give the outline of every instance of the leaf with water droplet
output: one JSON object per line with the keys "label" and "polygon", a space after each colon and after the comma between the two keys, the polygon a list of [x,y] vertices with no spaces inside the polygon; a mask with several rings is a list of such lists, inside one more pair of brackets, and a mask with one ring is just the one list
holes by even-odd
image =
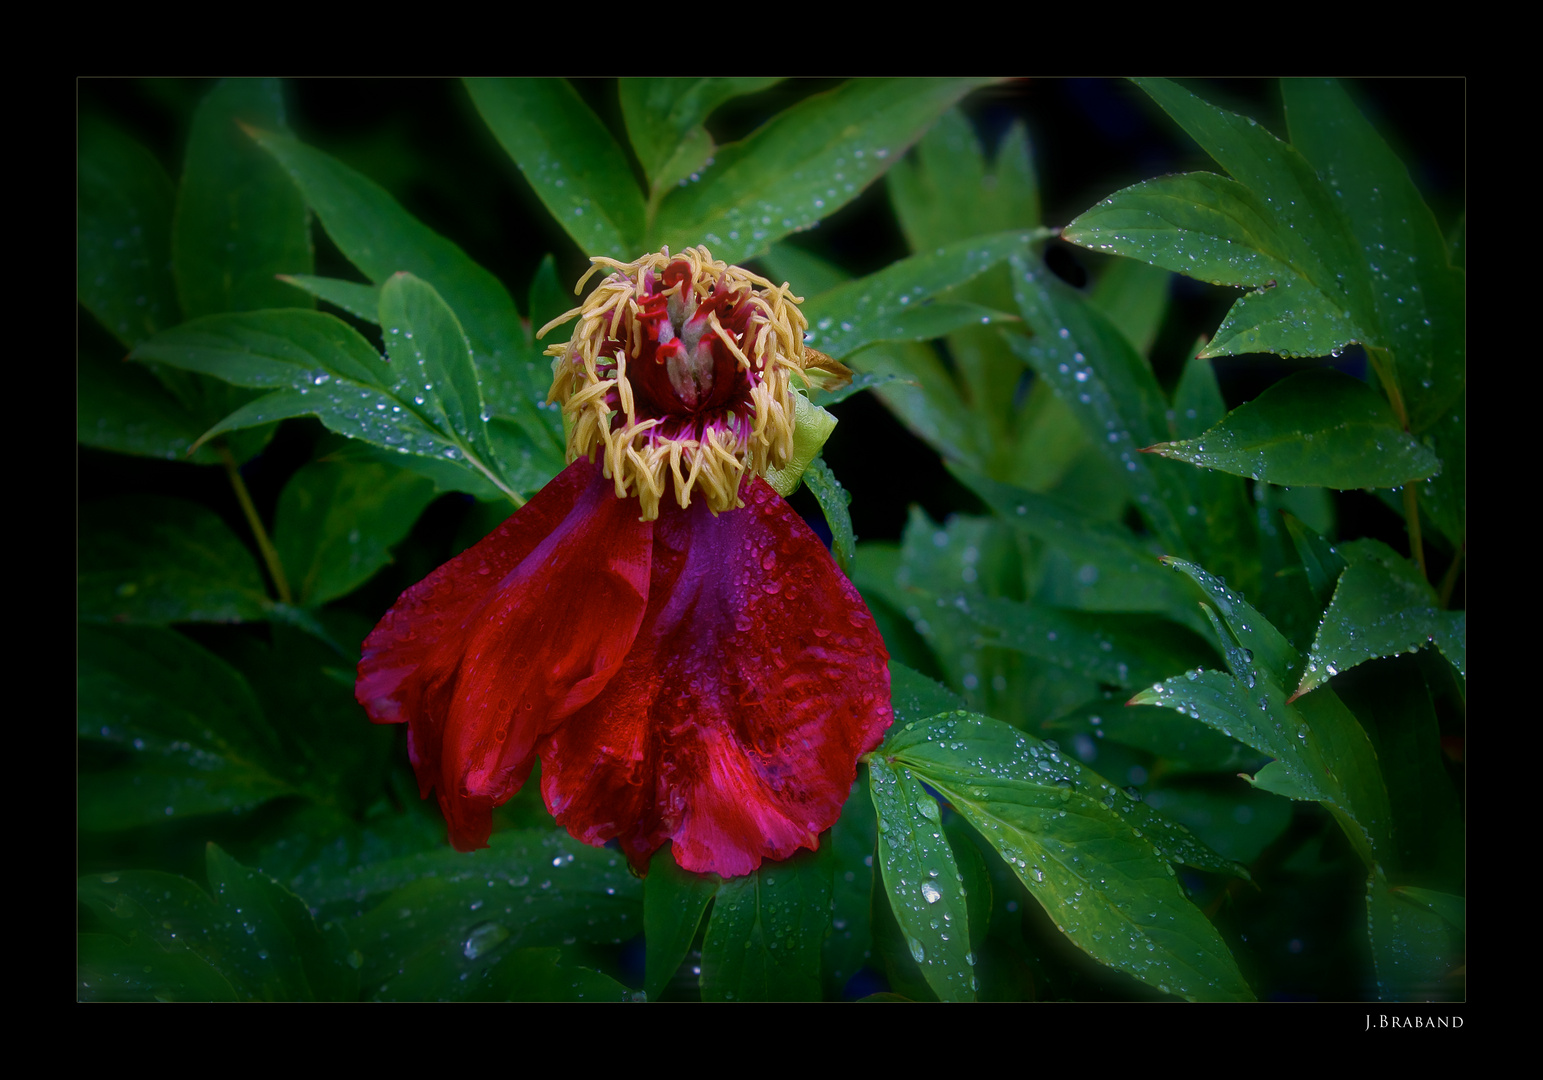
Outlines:
{"label": "leaf with water droplet", "polygon": [[966,957],[969,952],[969,909],[950,844],[940,827],[937,802],[905,768],[888,764],[881,756],[882,748],[869,765],[869,791],[881,825],[878,859],[891,910],[928,986],[941,1001],[974,1001],[974,983]]}
{"label": "leaf with water droplet", "polygon": [[818,852],[802,851],[781,863],[765,863],[751,874],[723,882],[718,890],[703,944],[701,985],[703,1001],[818,1001],[822,993],[820,981],[821,944],[830,925],[832,877],[828,845],[823,844]]}
{"label": "leaf with water droplet", "polygon": [[1144,450],[1200,466],[1285,486],[1320,486],[1343,490],[1373,487],[1390,488],[1434,475],[1442,466],[1434,454],[1402,429],[1387,402],[1366,384],[1330,369],[1314,369],[1288,377],[1233,412],[1197,439],[1158,443]]}

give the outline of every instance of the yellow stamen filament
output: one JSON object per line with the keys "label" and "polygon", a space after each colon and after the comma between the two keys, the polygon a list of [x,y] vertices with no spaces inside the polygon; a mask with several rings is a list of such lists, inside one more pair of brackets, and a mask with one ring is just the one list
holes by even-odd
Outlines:
{"label": "yellow stamen filament", "polygon": [[[683,509],[698,491],[714,513],[744,505],[738,493],[744,476],[784,466],[793,452],[792,376],[803,378],[805,320],[788,285],[775,286],[760,276],[713,259],[707,248],[697,247],[672,258],[667,249],[627,264],[597,256],[576,291],[603,267],[611,271],[579,307],[543,327],[538,336],[575,317],[580,318],[568,342],[545,350],[553,358],[554,381],[548,400],[561,403],[569,423],[568,461],[584,456],[593,461],[599,447],[606,476],[614,481],[617,497],[637,496],[644,521],[658,517],[660,502],[670,486]],[[719,322],[716,311],[708,312],[708,330],[733,356],[750,381],[748,409],[725,408],[721,414],[679,418],[673,425],[667,417],[638,417],[636,397],[627,373],[628,355],[640,356],[646,331],[640,313],[646,271],[653,270],[658,288],[661,274],[676,258],[688,261],[697,303],[708,297],[716,284],[732,294],[748,292],[749,322],[739,339]],[[685,281],[661,291],[666,296],[685,293]]]}

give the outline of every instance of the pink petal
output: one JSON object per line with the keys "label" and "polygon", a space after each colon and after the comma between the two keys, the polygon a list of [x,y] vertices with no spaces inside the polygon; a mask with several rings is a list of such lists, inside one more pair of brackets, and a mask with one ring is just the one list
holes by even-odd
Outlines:
{"label": "pink petal", "polygon": [[551,733],[541,746],[546,804],[574,835],[592,844],[616,838],[639,869],[666,838],[674,840],[675,858],[688,870],[736,876],[818,844],[819,834],[835,822],[854,782],[857,758],[875,747],[892,721],[886,651],[870,612],[811,531],[781,498],[757,478],[746,488],[747,507],[713,516],[699,500],[684,512],[667,501],[656,524],[648,610],[626,662],[602,693]]}
{"label": "pink petal", "polygon": [[423,796],[436,788],[454,846],[463,851],[486,845],[492,809],[512,796],[529,776],[538,739],[598,695],[620,668],[644,617],[649,587],[653,524],[640,522],[636,500],[619,500],[598,467],[582,460],[570,466],[492,534],[406,592],[365,641],[355,695],[376,723],[408,721],[410,751]]}

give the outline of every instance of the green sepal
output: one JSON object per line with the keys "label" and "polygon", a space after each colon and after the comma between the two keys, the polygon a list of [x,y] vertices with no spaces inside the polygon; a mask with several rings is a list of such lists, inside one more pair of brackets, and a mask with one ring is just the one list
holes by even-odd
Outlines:
{"label": "green sepal", "polygon": [[794,406],[794,447],[792,456],[783,468],[769,468],[765,475],[766,482],[782,497],[787,498],[798,488],[805,470],[818,455],[837,423],[837,418],[822,407],[814,404],[800,391],[792,394]]}

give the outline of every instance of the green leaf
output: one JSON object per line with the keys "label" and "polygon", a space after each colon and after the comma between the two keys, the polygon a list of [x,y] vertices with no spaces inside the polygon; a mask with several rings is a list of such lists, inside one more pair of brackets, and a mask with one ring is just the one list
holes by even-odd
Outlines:
{"label": "green leaf", "polygon": [[1350,227],[1360,256],[1358,269],[1369,283],[1373,311],[1357,315],[1362,324],[1377,323],[1379,344],[1392,350],[1411,429],[1419,433],[1437,421],[1462,395],[1466,380],[1466,282],[1464,272],[1449,265],[1447,245],[1433,214],[1408,175],[1408,171],[1335,80],[1288,79],[1281,83],[1293,145],[1315,166]]}
{"label": "green leaf", "polygon": [[1466,933],[1465,898],[1443,893],[1434,890],[1410,886],[1396,887],[1394,892],[1403,898],[1438,914],[1452,927],[1461,932]]}
{"label": "green leaf", "polygon": [[1148,363],[1136,353],[1125,335],[1036,259],[1012,257],[1015,298],[1035,337],[1010,339],[1014,349],[1074,412],[1091,442],[1124,481],[1141,515],[1169,552],[1189,551],[1188,533],[1200,538],[1199,522],[1177,516],[1190,500],[1176,474],[1159,470],[1149,458],[1141,458],[1139,449],[1159,441],[1167,434],[1167,402]]}
{"label": "green leaf", "polygon": [[949,470],[1011,527],[1066,553],[1069,575],[1049,575],[1036,600],[1052,606],[1091,611],[1149,612],[1160,614],[1202,633],[1207,625],[1196,615],[1193,592],[1164,568],[1158,557],[1125,530],[1087,520],[1077,509],[1053,499],[999,483],[961,469]]}
{"label": "green leaf", "polygon": [[915,720],[922,720],[950,710],[962,709],[966,701],[943,685],[911,669],[892,661],[890,665],[892,702],[895,713],[895,724],[903,724]]}
{"label": "green leaf", "polygon": [[84,348],[78,353],[77,440],[85,445],[116,452],[171,461],[189,460],[199,464],[217,463],[220,458],[214,447],[205,446],[188,453],[209,425],[191,414],[145,366],[102,357]]}
{"label": "green leaf", "polygon": [[[252,136],[290,175],[338,248],[374,285],[381,286],[395,273],[406,271],[430,284],[454,311],[467,335],[484,383],[483,392],[494,415],[518,415],[518,404],[526,397],[524,373],[519,366],[524,360],[527,339],[511,297],[499,280],[468,257],[456,244],[440,236],[406,212],[382,187],[330,157],[284,134],[258,131]],[[352,312],[359,317],[374,320],[373,308],[370,313]]]}
{"label": "green leaf", "polygon": [[1113,260],[1099,278],[1089,301],[1117,326],[1139,355],[1149,356],[1167,308],[1172,277],[1162,269],[1134,259],[1123,258]]}
{"label": "green leaf", "polygon": [[645,990],[649,1000],[658,1000],[686,957],[700,925],[703,913],[720,886],[716,878],[682,870],[675,861],[670,846],[666,844],[652,857],[643,889],[643,917],[647,942]]}
{"label": "green leaf", "polygon": [[1285,514],[1284,521],[1305,573],[1308,584],[1320,609],[1328,607],[1339,577],[1347,564],[1338,551],[1317,533],[1295,517]]}
{"label": "green leaf", "polygon": [[157,160],[142,146],[110,125],[83,122],[78,146],[77,239],[77,293],[80,301],[126,348],[181,320],[175,285],[170,271],[172,219],[175,195],[172,183]]}
{"label": "green leaf", "polygon": [[1199,910],[1184,899],[1169,860],[1227,865],[1182,829],[1043,744],[999,721],[956,711],[895,728],[876,754],[898,767],[907,767],[943,796],[1002,855],[1063,933],[1090,956],[1163,991],[1198,1000],[1249,1000],[1253,997],[1221,938]]}
{"label": "green leaf", "polygon": [[[1062,233],[1063,238],[1086,247],[1116,253],[1215,284],[1247,287],[1255,290],[1238,300],[1201,356],[1270,352],[1285,356],[1323,356],[1365,336],[1346,307],[1348,301],[1332,270],[1295,237],[1295,218],[1284,219],[1244,184],[1208,172],[1158,178],[1124,189],[1078,217]],[[1291,148],[1279,143],[1279,153],[1291,154]],[[1331,228],[1339,224],[1328,207]]]}
{"label": "green leaf", "polygon": [[1403,894],[1403,890],[1390,889],[1381,865],[1375,866],[1367,881],[1368,930],[1375,965],[1379,1000],[1414,1001],[1465,1000],[1465,985],[1455,970],[1465,963],[1461,937],[1441,914]]}
{"label": "green leaf", "polygon": [[381,296],[380,287],[338,279],[299,274],[283,275],[283,280],[325,301],[370,324],[378,325]]}
{"label": "green leaf", "polygon": [[990,644],[1024,653],[1092,678],[1104,684],[1132,689],[1150,684],[1171,671],[1214,661],[1215,654],[1199,638],[1161,619],[1139,615],[1090,614],[989,596],[958,600],[956,607],[993,635],[985,640]]}
{"label": "green leaf", "polygon": [[657,198],[662,192],[705,167],[715,147],[711,137],[702,125],[717,107],[729,100],[768,88],[783,80],[776,78],[754,77],[707,78],[681,77],[619,79],[619,97],[629,139]]}
{"label": "green leaf", "polygon": [[220,83],[203,101],[195,115],[176,207],[172,247],[178,293],[185,317],[309,304],[304,295],[275,277],[312,271],[313,259],[305,201],[290,181],[243,133],[241,125],[282,131],[286,124],[280,83],[273,79],[233,79]]}
{"label": "green leaf", "polygon": [[1216,608],[1204,606],[1226,655],[1231,675],[1216,671],[1192,671],[1151,687],[1132,698],[1130,704],[1163,706],[1183,712],[1276,759],[1253,777],[1255,785],[1289,798],[1322,802],[1335,816],[1367,866],[1392,852],[1388,796],[1373,746],[1355,717],[1330,690],[1289,702],[1282,687],[1291,685],[1304,666],[1295,649],[1274,626],[1220,579],[1180,559],[1167,562],[1199,584]]}
{"label": "green leaf", "polygon": [[1218,772],[1233,774],[1255,771],[1265,763],[1258,753],[1183,713],[1157,708],[1128,704],[1122,695],[1106,692],[1100,697],[1064,714],[1042,721],[1037,729],[1064,743],[1070,738],[1080,751],[1084,737],[1096,749],[1102,740],[1144,750],[1160,760],[1161,773]]}
{"label": "green leaf", "polygon": [[494,1000],[516,1002],[626,1002],[640,999],[631,990],[608,975],[582,966],[562,963],[561,949],[553,948],[526,948],[509,951],[480,983],[474,996],[476,1000]]}
{"label": "green leaf", "polygon": [[106,768],[86,768],[80,785],[80,825],[89,830],[118,830],[184,817],[246,809],[294,791],[282,772],[284,765],[276,738],[246,680],[219,659],[176,633],[162,629],[80,625],[77,734],[87,745],[115,752]]}
{"label": "green leaf", "polygon": [[1467,467],[1466,444],[1466,391],[1453,407],[1428,429],[1421,433],[1421,438],[1442,463],[1442,472],[1420,485],[1419,492],[1421,505],[1455,549],[1464,546],[1466,539],[1466,485]]}
{"label": "green leaf", "polygon": [[977,982],[973,969],[975,958],[970,948],[969,911],[962,878],[942,826],[939,804],[909,769],[876,754],[869,761],[869,787],[878,820],[878,860],[891,907],[911,955],[940,1001],[974,1001]]}
{"label": "green leaf", "polygon": [[1441,726],[1436,714],[1431,686],[1449,682],[1442,662],[1430,657],[1405,656],[1387,660],[1336,680],[1335,691],[1363,724],[1373,743],[1388,792],[1398,855],[1383,862],[1402,879],[1460,890],[1466,877],[1465,831],[1460,791],[1441,749]]}
{"label": "green leaf", "polygon": [[1386,401],[1366,384],[1328,368],[1300,372],[1271,386],[1257,398],[1233,411],[1220,423],[1196,439],[1155,444],[1144,450],[1200,466],[1285,486],[1323,486],[1342,490],[1375,487],[1394,487],[1433,475],[1442,465],[1435,455],[1401,428]]}
{"label": "green leaf", "polygon": [[831,832],[828,840],[833,867],[832,927],[823,944],[823,970],[827,999],[840,999],[849,983],[873,954],[872,910],[877,823],[872,803],[864,784],[855,783],[840,817]]}
{"label": "green leaf", "polygon": [[207,870],[211,891],[227,917],[227,948],[220,963],[223,970],[258,1000],[356,1001],[358,989],[358,973],[345,959],[350,953],[346,935],[333,924],[320,929],[303,901],[264,873],[244,867],[211,842],[207,847]]}
{"label": "green leaf", "polygon": [[434,485],[424,478],[386,464],[318,461],[305,466],[290,479],[281,494],[274,526],[274,542],[300,604],[315,607],[350,593],[392,560],[390,549],[405,539],[420,514],[435,496]]}
{"label": "green leaf", "polygon": [[[1222,857],[1240,864],[1252,863],[1291,826],[1292,814],[1291,803],[1229,777],[1225,786],[1177,785],[1168,784],[1145,791],[1144,801],[1166,817],[1182,825]],[[1160,711],[1137,707],[1128,711],[1155,712]]]}
{"label": "green leaf", "polygon": [[396,395],[404,401],[410,394],[414,403],[423,398],[421,411],[442,431],[454,434],[465,448],[473,448],[486,466],[497,467],[486,425],[489,416],[484,405],[469,342],[456,316],[431,285],[404,271],[392,276],[381,288],[380,322],[387,351],[386,362],[394,364]]}
{"label": "green leaf", "polygon": [[79,573],[79,617],[84,621],[164,625],[175,622],[231,622],[261,620],[268,616],[271,605],[253,555],[214,512],[199,504],[157,496],[138,495],[87,504],[82,508]]}
{"label": "green leaf", "polygon": [[1466,612],[1442,612],[1433,590],[1414,567],[1378,540],[1362,540],[1340,545],[1337,550],[1348,564],[1319,626],[1306,669],[1296,690],[1298,696],[1308,693],[1338,673],[1370,659],[1415,651],[1427,644],[1435,644],[1462,676],[1466,677]]}
{"label": "green leaf", "polygon": [[703,946],[701,987],[703,1001],[788,1001],[819,1000],[821,945],[830,924],[831,861],[825,844],[819,852],[801,852],[781,863],[765,863],[748,875],[723,882],[717,893]]}
{"label": "green leaf", "polygon": [[906,158],[887,174],[887,189],[908,244],[914,252],[929,251],[965,238],[1012,229],[1034,228],[1040,225],[1039,197],[1025,132],[1021,122],[1014,122],[998,149],[994,169],[988,168],[982,147],[969,120],[957,107],[944,113]]}
{"label": "green leaf", "polygon": [[934,302],[936,296],[968,281],[1025,248],[1039,236],[1034,232],[1020,230],[963,241],[894,263],[878,273],[846,283],[808,300],[803,309],[810,326],[808,344],[839,360],[877,341],[916,341],[939,337],[961,327],[1012,318],[976,305]]}
{"label": "green leaf", "polygon": [[852,365],[871,378],[885,382],[874,392],[907,428],[946,459],[959,462],[976,471],[984,469],[974,418],[962,399],[950,375],[930,346],[912,343],[891,343],[865,351],[852,358]]}
{"label": "green leaf", "polygon": [[77,938],[77,975],[78,1001],[108,1001],[174,1002],[185,1001],[237,1001],[242,999],[228,980],[197,954],[179,947],[165,948],[147,935],[137,934],[127,941],[107,934],[82,933]]}
{"label": "green leaf", "polygon": [[705,242],[717,257],[735,265],[760,253],[785,235],[810,227],[851,201],[889,168],[938,116],[974,87],[990,80],[966,79],[873,79],[852,81],[827,93],[816,95],[783,112],[742,141],[721,148],[700,181],[671,191],[662,201],[645,247],[679,249]]}
{"label": "green leaf", "polygon": [[[350,951],[345,934],[335,925],[319,927],[301,900],[266,875],[244,867],[212,843],[207,846],[207,872],[214,899],[186,878],[146,870],[93,875],[79,879],[78,896],[105,930],[129,943],[126,951],[102,950],[121,963],[127,953],[145,959],[153,969],[143,981],[123,972],[102,998],[147,1000],[162,988],[173,990],[172,1000],[227,998],[231,990],[243,1000],[282,1001],[357,1000],[357,976],[348,961]],[[198,969],[195,957],[211,970]]]}
{"label": "green leaf", "polygon": [[237,385],[277,389],[236,411],[208,432],[205,437],[290,417],[313,414],[334,431],[403,454],[414,454],[456,463],[498,485],[502,482],[455,431],[441,428],[447,409],[430,407],[428,397],[404,365],[389,366],[357,332],[338,319],[321,313],[289,310],[215,316],[181,325],[145,343],[130,356],[218,376]]}
{"label": "green leaf", "polygon": [[513,949],[562,945],[576,941],[615,944],[642,931],[641,883],[627,873],[624,861],[617,853],[584,845],[561,831],[527,830],[494,834],[488,848],[467,855],[446,849],[365,866],[312,891],[307,898],[325,910],[352,911],[368,907],[349,927],[353,939],[371,943],[360,972],[363,985],[379,1000],[462,1000],[479,998],[493,968]]}
{"label": "green leaf", "polygon": [[855,557],[855,539],[848,507],[852,497],[842,486],[823,459],[817,456],[803,473],[803,482],[814,495],[819,504],[832,533],[832,552],[842,569],[850,568]]}
{"label": "green leaf", "polygon": [[565,80],[524,78],[494,79],[466,79],[466,86],[480,114],[548,210],[586,255],[599,255],[625,261],[636,258],[644,249],[645,204],[624,154],[600,120]]}

